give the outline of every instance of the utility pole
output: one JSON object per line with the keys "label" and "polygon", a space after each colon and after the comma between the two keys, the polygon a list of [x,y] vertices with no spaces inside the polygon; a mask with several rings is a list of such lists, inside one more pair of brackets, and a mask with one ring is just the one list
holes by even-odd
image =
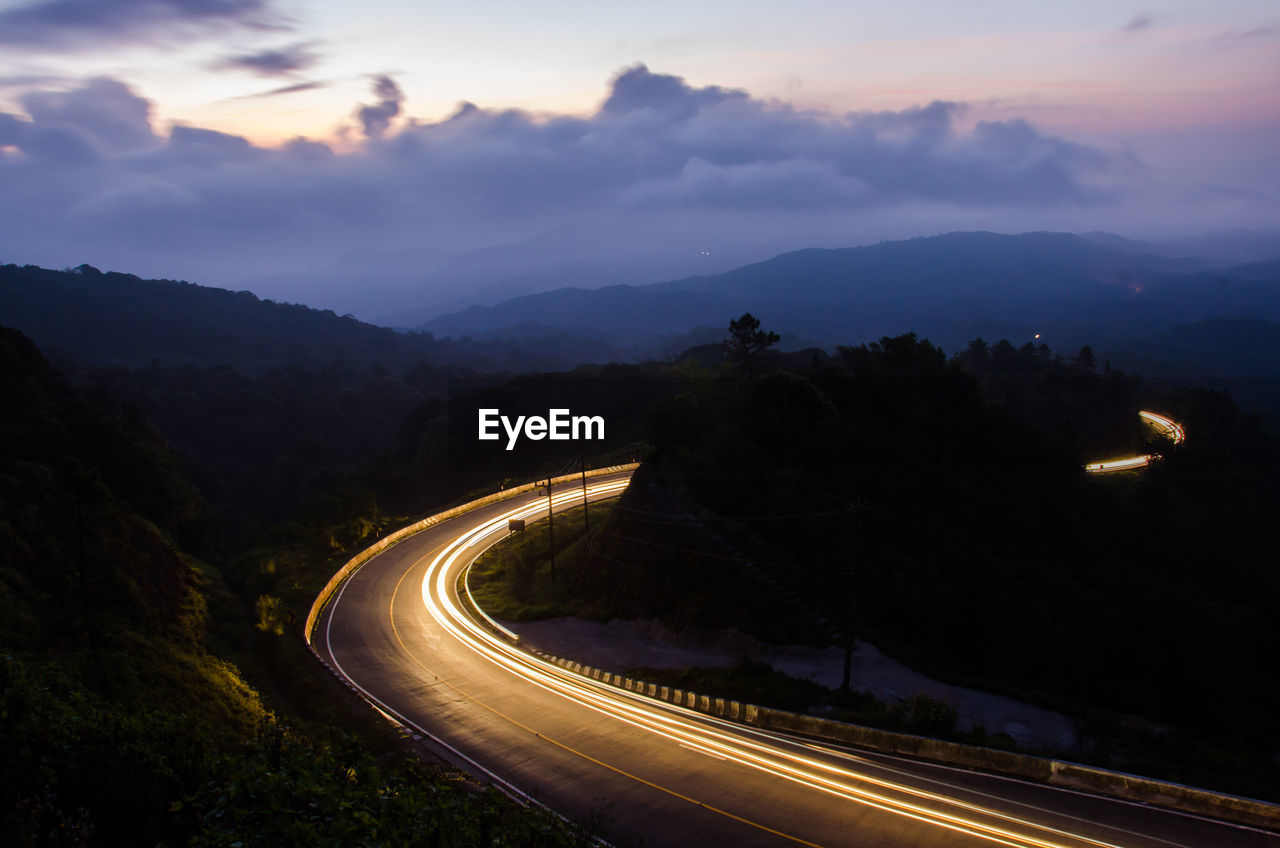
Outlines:
{"label": "utility pole", "polygon": [[871,510],[870,502],[864,499],[848,504],[849,509],[856,515],[855,560],[846,574],[848,582],[848,604],[846,620],[846,640],[842,679],[840,692],[847,696],[850,691],[852,657],[855,646],[854,629],[854,622],[856,611],[856,583],[855,570],[857,566],[856,560],[865,556],[865,545],[863,519],[865,514]]}
{"label": "utility pole", "polygon": [[851,570],[847,576],[849,582],[848,605],[846,624],[846,640],[843,664],[843,670],[840,691],[843,695],[848,695],[850,691],[852,656],[855,646],[855,641],[852,628],[856,601],[853,574]]}
{"label": "utility pole", "polygon": [[587,491],[585,473],[585,458],[580,456],[580,463],[584,513],[584,535],[589,527],[588,508]]}
{"label": "utility pole", "polygon": [[552,503],[552,479],[549,475],[547,482],[548,518],[549,544],[552,588],[555,589],[556,583],[555,554],[553,522]]}

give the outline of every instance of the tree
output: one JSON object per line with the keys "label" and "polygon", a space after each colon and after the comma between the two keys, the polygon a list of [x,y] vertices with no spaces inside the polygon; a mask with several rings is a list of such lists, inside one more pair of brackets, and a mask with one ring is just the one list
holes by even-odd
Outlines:
{"label": "tree", "polygon": [[1078,371],[1087,374],[1092,375],[1096,373],[1096,357],[1089,345],[1084,345],[1076,355],[1071,358],[1071,363],[1073,368]]}
{"label": "tree", "polygon": [[991,356],[989,344],[979,336],[970,342],[966,351],[958,355],[958,359],[965,369],[974,374],[985,374],[989,369]]}
{"label": "tree", "polygon": [[730,337],[723,342],[724,350],[741,363],[747,382],[751,382],[753,375],[753,365],[756,358],[760,353],[780,340],[779,334],[771,331],[766,332],[760,329],[760,321],[750,313],[744,313],[740,318],[730,321],[729,328]]}

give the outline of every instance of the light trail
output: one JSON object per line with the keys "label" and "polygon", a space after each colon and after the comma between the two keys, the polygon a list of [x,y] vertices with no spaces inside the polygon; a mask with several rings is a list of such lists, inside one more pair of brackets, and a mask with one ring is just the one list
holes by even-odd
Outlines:
{"label": "light trail", "polygon": [[[610,797],[635,801],[627,832],[652,830],[664,844],[684,844],[684,833],[736,833],[743,824],[765,835],[816,848],[848,842],[843,822],[860,821],[894,845],[991,844],[1020,848],[1175,848],[1228,843],[1191,836],[1182,823],[1133,825],[1155,811],[1143,804],[1120,801],[1137,811],[1118,816],[1092,793],[995,776],[1023,787],[991,791],[980,772],[941,766],[960,775],[946,776],[929,766],[914,774],[901,757],[888,757],[901,765],[705,712],[671,703],[653,690],[606,676],[603,681],[518,648],[520,638],[483,613],[464,581],[474,559],[505,536],[510,519],[540,519],[549,511],[546,491],[539,495],[487,497],[415,524],[413,532],[425,531],[421,543],[365,572],[344,568],[322,632],[334,672],[385,716],[430,738],[475,773],[486,775],[508,794],[538,806],[538,788],[529,794],[508,781],[566,781],[555,789],[555,805],[572,810],[603,782]],[[581,490],[575,485],[549,497],[554,510],[618,495],[629,485],[629,468],[616,468],[602,482]],[[349,578],[361,588],[345,606],[355,605],[360,615],[343,614],[343,654],[366,666],[365,686],[351,678],[334,650],[333,624]],[[1186,438],[1182,426],[1163,416],[1143,411],[1142,418],[1178,444]],[[490,765],[483,765],[449,742],[473,749],[484,737]],[[644,818],[653,808],[666,811],[661,822]],[[425,690],[396,692],[404,680]],[[755,795],[779,801],[752,807]],[[420,605],[410,590],[421,576]]]}
{"label": "light trail", "polygon": [[[1087,464],[1084,470],[1089,473],[1102,473],[1142,468],[1147,466],[1155,459],[1155,455],[1140,455]],[[1165,416],[1147,411],[1140,411],[1139,415],[1143,420],[1177,445],[1185,441],[1185,431],[1180,424]]]}
{"label": "light trail", "polygon": [[[480,553],[498,541],[510,518],[533,518],[547,510],[542,499],[511,510],[458,535],[433,558],[426,571],[421,590],[424,607],[437,624],[481,656],[533,684],[590,709],[690,749],[817,790],[842,799],[1012,848],[1072,848],[1076,846],[1119,848],[1117,844],[1043,824],[955,798],[881,778],[787,749],[782,739],[737,726],[672,705],[657,709],[652,699],[568,671],[548,661],[518,649],[478,623],[453,600],[460,575]],[[605,498],[626,488],[627,480],[590,486],[588,495]],[[552,497],[553,505],[575,504],[580,496],[576,489]]]}
{"label": "light trail", "polygon": [[1181,425],[1167,417],[1146,411],[1140,411],[1140,416],[1150,424],[1155,427],[1172,440],[1175,445],[1185,441],[1185,432]]}

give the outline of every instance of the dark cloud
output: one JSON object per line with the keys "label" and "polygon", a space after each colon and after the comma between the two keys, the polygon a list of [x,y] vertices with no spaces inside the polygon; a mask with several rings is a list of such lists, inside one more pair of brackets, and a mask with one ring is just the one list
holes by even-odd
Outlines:
{"label": "dark cloud", "polygon": [[693,205],[716,208],[792,209],[797,208],[828,208],[861,204],[871,197],[872,190],[862,179],[844,174],[831,164],[800,159],[772,162],[754,162],[739,164],[715,164],[702,159],[691,159],[674,177],[652,180],[624,191],[621,199],[628,204],[669,209]]}
{"label": "dark cloud", "polygon": [[1154,26],[1155,21],[1152,16],[1145,14],[1136,14],[1121,30],[1126,33],[1134,33],[1148,30]]}
{"label": "dark cloud", "polygon": [[266,152],[255,147],[243,137],[206,129],[178,125],[172,128],[166,153],[185,155],[197,150],[201,157],[219,164],[259,157]]}
{"label": "dark cloud", "polygon": [[13,115],[5,113],[0,113],[0,146],[18,146],[22,140],[26,124]]}
{"label": "dark cloud", "polygon": [[390,77],[383,75],[374,79],[373,92],[379,99],[379,103],[372,105],[361,105],[357,110],[357,116],[360,121],[365,135],[370,138],[379,138],[385,133],[392,119],[400,113],[403,94],[397,84]]}
{"label": "dark cloud", "polygon": [[1242,40],[1263,39],[1270,38],[1280,33],[1280,28],[1273,26],[1263,26],[1245,30],[1232,30],[1222,34],[1217,40],[1221,42],[1234,42]]}
{"label": "dark cloud", "polygon": [[271,10],[272,0],[38,0],[0,12],[0,43],[15,46],[51,47],[90,43],[135,41],[153,37],[162,32],[171,36],[188,34],[208,27],[231,24],[259,29],[282,27],[282,19]]}
{"label": "dark cloud", "polygon": [[[17,147],[38,167],[51,166],[62,169],[76,169],[105,164],[100,149],[83,133],[68,127],[36,127],[25,128]],[[80,172],[72,170],[64,170],[63,176]]]}
{"label": "dark cloud", "polygon": [[134,94],[126,85],[114,79],[102,77],[90,80],[78,88],[67,91],[31,91],[22,96],[20,102],[36,126],[42,128],[73,128],[107,151],[120,153],[145,148],[157,142],[150,123],[150,103]]}
{"label": "dark cloud", "polygon": [[648,109],[685,119],[704,107],[732,99],[745,99],[749,96],[743,91],[729,90],[714,86],[696,89],[688,86],[681,77],[651,73],[645,65],[639,64],[622,72],[613,80],[611,93],[602,106],[603,112],[615,114],[631,112],[640,109]]}
{"label": "dark cloud", "polygon": [[399,102],[404,97],[397,83],[388,76],[383,75],[375,78],[373,89],[374,94],[380,98],[383,102],[390,101]]}
{"label": "dark cloud", "polygon": [[586,116],[550,116],[464,104],[440,121],[398,121],[405,96],[393,78],[373,79],[373,103],[357,107],[365,139],[347,138],[353,148],[340,154],[317,142],[297,138],[280,148],[259,147],[243,138],[196,127],[175,126],[166,136],[152,131],[149,103],[118,81],[96,78],[68,91],[29,91],[21,98],[26,115],[0,115],[0,145],[18,150],[0,157],[0,259],[60,265],[91,264],[230,285],[249,276],[316,266],[353,253],[365,279],[376,278],[380,267],[369,256],[425,246],[483,245],[590,221],[594,236],[577,249],[588,251],[607,238],[618,252],[637,239],[653,244],[727,233],[749,218],[754,233],[799,233],[782,247],[813,246],[814,223],[890,217],[925,205],[971,216],[1004,214],[1026,229],[1027,212],[1095,208],[1124,191],[1133,160],[1042,132],[1023,120],[987,121],[965,130],[963,104],[940,102],[898,111],[839,113],[799,109],[714,86],[698,87],[637,65],[616,77],[599,111]]}
{"label": "dark cloud", "polygon": [[301,82],[247,95],[242,95],[234,99],[255,99],[279,96],[319,89],[328,87],[330,82],[319,80]]}
{"label": "dark cloud", "polygon": [[227,57],[214,64],[215,69],[247,70],[260,76],[288,76],[311,67],[319,62],[320,57],[312,43],[304,42],[281,48]]}

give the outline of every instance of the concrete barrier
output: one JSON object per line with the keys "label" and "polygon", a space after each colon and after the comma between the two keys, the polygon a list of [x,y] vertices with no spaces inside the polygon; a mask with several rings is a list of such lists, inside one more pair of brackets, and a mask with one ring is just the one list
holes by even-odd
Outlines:
{"label": "concrete barrier", "polygon": [[[1154,780],[1140,776],[1105,770],[1085,765],[1055,760],[1052,764],[1053,774],[1049,782],[1056,785],[1109,795],[1115,795],[1147,804],[1198,813],[1211,817],[1280,831],[1280,806],[1244,797],[1218,793],[1196,787]],[[1118,783],[1123,791],[1114,790]]]}
{"label": "concrete barrier", "polygon": [[[561,658],[546,656],[551,662],[579,675],[667,702],[763,729],[790,732],[862,748],[986,771],[1216,818],[1280,832],[1280,805],[1075,763],[894,732],[799,714],[637,681]],[[303,628],[309,647],[321,613],[343,582],[364,563],[408,537],[474,509],[531,491],[541,484],[530,483],[480,498],[431,516],[395,532],[355,555],[332,576],[313,603]],[[587,471],[588,478],[638,468],[638,462]],[[553,485],[581,479],[580,473],[553,478]]]}
{"label": "concrete barrier", "polygon": [[[740,702],[652,684],[597,672],[594,676],[606,683],[669,703],[767,730],[780,731],[836,742],[860,748],[985,771],[1191,813],[1280,832],[1280,805],[1065,761],[929,738],[862,726]],[[555,663],[568,667],[568,661],[551,657]]]}
{"label": "concrete barrier", "polygon": [[[403,540],[452,518],[480,507],[532,491],[544,484],[538,482],[525,484],[482,497],[428,517],[394,532],[356,554],[333,575],[313,602],[304,625],[304,637],[309,647],[312,641],[316,624],[324,608],[344,581],[364,563]],[[597,469],[587,470],[586,477],[595,477],[637,468],[638,462]],[[577,473],[552,478],[553,485],[580,480],[583,474]]]}

